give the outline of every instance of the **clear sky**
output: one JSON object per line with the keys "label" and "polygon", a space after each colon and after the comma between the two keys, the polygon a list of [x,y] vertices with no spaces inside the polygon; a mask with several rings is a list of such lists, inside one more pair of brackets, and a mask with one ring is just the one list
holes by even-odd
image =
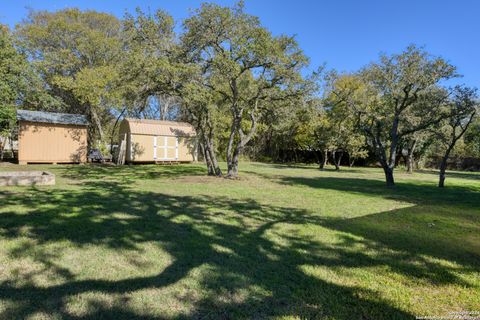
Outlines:
{"label": "clear sky", "polygon": [[[378,57],[379,52],[393,53],[401,51],[409,44],[413,43],[424,46],[431,53],[442,56],[458,67],[458,71],[465,76],[459,82],[480,88],[480,1],[472,0],[382,0],[341,0],[337,1],[303,0],[245,0],[246,11],[261,18],[262,23],[275,34],[296,35],[301,46],[309,57],[313,68],[325,63],[330,68],[334,68],[340,71],[354,71]],[[27,8],[38,9],[56,10],[68,7],[77,7],[81,9],[92,9],[111,13],[121,18],[125,10],[132,11],[137,7],[152,11],[160,7],[169,12],[180,24],[182,19],[188,16],[191,10],[198,7],[201,1],[187,0],[98,0],[94,1],[88,0],[0,0],[0,22],[13,26],[24,18],[28,12]],[[219,0],[214,2],[231,6],[235,1]]]}

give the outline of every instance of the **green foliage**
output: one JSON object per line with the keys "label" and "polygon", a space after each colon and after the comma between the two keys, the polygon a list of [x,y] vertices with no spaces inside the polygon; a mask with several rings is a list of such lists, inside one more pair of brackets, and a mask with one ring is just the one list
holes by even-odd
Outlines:
{"label": "green foliage", "polygon": [[1,106],[0,107],[0,136],[4,137],[10,135],[10,134],[15,122],[15,108],[11,106],[5,105]]}
{"label": "green foliage", "polygon": [[185,32],[181,37],[183,50],[186,52],[188,61],[199,66],[201,74],[200,84],[214,92],[217,105],[231,115],[226,155],[228,165],[228,175],[236,177],[238,169],[238,159],[246,145],[255,136],[260,115],[275,101],[297,97],[307,90],[307,83],[299,71],[309,63],[294,38],[285,36],[274,36],[260,24],[259,19],[244,12],[242,2],[232,8],[224,7],[214,4],[205,4],[184,22]]}
{"label": "green foliage", "polygon": [[[425,51],[414,46],[410,46],[403,53],[390,56],[381,55],[379,63],[374,63],[362,70],[360,75],[376,96],[371,103],[359,103],[360,124],[364,129],[371,130],[388,140],[392,139],[390,131],[394,124],[398,125],[396,136],[404,136],[428,127],[432,124],[441,119],[442,105],[447,95],[444,89],[438,86],[440,82],[456,76],[455,67],[450,64],[442,58],[433,57]],[[377,133],[376,125],[380,126]]]}
{"label": "green foliage", "polygon": [[455,67],[440,57],[434,57],[422,49],[410,45],[404,52],[390,56],[384,55],[380,56],[379,62],[373,63],[362,69],[351,83],[337,84],[338,80],[334,78],[330,87],[331,93],[336,99],[354,110],[356,125],[365,136],[377,159],[384,169],[388,186],[394,184],[393,171],[396,164],[397,149],[402,139],[419,131],[426,130],[441,121],[449,113],[445,109],[445,105],[448,95],[448,91],[440,86],[441,82],[456,76]]}
{"label": "green foliage", "polygon": [[[332,87],[328,90],[324,101],[326,110],[327,125],[323,131],[323,135],[325,142],[325,148],[333,150],[342,150],[347,152],[352,161],[358,158],[366,158],[367,152],[365,138],[358,126],[358,120],[357,111],[350,101],[360,101],[360,95],[365,92],[365,86],[359,77],[352,75],[338,75],[335,73],[330,73],[326,79],[333,80]],[[342,92],[343,97],[337,93]],[[343,98],[347,95],[348,99]]]}
{"label": "green foliage", "polygon": [[178,55],[178,47],[175,41],[174,24],[173,18],[161,9],[152,14],[147,14],[137,8],[136,15],[126,14],[122,22],[124,52],[124,58],[121,65],[121,83],[127,103],[131,105],[136,105],[140,108],[145,108],[149,97],[161,94],[168,94],[175,95],[181,82],[181,71],[183,66]]}
{"label": "green foliage", "polygon": [[26,59],[17,50],[14,46],[13,40],[7,27],[0,25],[0,136],[4,136],[9,135],[13,126],[15,118],[15,109],[21,99],[22,92],[24,92],[26,85],[24,76],[24,72],[26,65]]}
{"label": "green foliage", "polygon": [[[46,105],[54,107],[59,105],[58,101],[49,95],[45,90],[38,76],[34,71],[31,65],[27,60],[26,56],[17,48],[14,35],[12,35],[6,26],[0,25],[0,135],[4,141],[6,137],[12,138],[16,120],[16,116],[15,112],[17,108],[36,109],[45,108]],[[0,142],[0,149],[3,150],[4,142]]]}
{"label": "green foliage", "polygon": [[317,107],[313,106],[314,107],[300,109],[295,120],[296,128],[294,138],[295,143],[300,149],[307,150],[315,150],[322,145],[322,135],[318,132],[326,126],[327,119]]}
{"label": "green foliage", "polygon": [[68,112],[84,114],[90,117],[94,125],[90,133],[90,139],[98,138],[104,139],[102,123],[111,117],[110,110],[114,108],[119,98],[119,91],[115,89],[118,72],[117,68],[122,55],[121,48],[121,22],[112,15],[90,11],[81,11],[77,9],[65,9],[53,13],[44,11],[32,11],[25,22],[17,26],[16,32],[22,46],[28,54],[33,64],[47,85],[52,94],[62,100],[66,107]]}
{"label": "green foliage", "polygon": [[466,132],[464,137],[466,153],[464,154],[467,156],[480,158],[480,117],[477,116],[476,118],[470,126],[470,127]]}

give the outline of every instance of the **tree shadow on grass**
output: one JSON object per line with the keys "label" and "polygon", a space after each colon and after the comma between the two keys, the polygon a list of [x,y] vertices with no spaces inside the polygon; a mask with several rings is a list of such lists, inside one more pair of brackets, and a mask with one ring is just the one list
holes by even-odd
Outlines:
{"label": "tree shadow on grass", "polygon": [[[280,176],[272,181],[283,184],[295,186],[307,186],[312,188],[330,190],[335,190],[349,193],[364,194],[374,197],[379,197],[393,200],[406,201],[416,204],[433,204],[463,206],[467,206],[473,208],[480,208],[480,184],[465,186],[455,186],[442,189],[432,184],[416,182],[396,182],[395,188],[387,188],[384,181],[378,180],[358,178],[314,177],[300,177]],[[267,176],[262,177],[267,178]]]}
{"label": "tree shadow on grass", "polygon": [[[324,227],[346,233],[345,241],[351,245],[360,245],[365,249],[376,253],[376,261],[382,261],[397,273],[420,279],[428,279],[430,283],[438,284],[457,283],[468,287],[472,285],[460,280],[457,273],[480,273],[480,248],[478,244],[480,229],[478,222],[479,217],[471,214],[458,214],[454,217],[437,212],[433,212],[424,206],[414,206],[371,215],[347,219],[327,218],[323,223]],[[451,263],[457,264],[453,267]]]}
{"label": "tree shadow on grass", "polygon": [[[78,190],[39,189],[23,194],[11,194],[4,199],[4,205],[24,208],[27,212],[19,213],[8,209],[0,214],[0,238],[13,240],[24,236],[35,241],[35,246],[18,246],[9,253],[13,258],[29,255],[47,271],[56,274],[64,281],[41,287],[29,278],[10,279],[0,282],[0,299],[8,303],[0,312],[0,318],[22,318],[41,313],[65,319],[135,319],[172,318],[159,314],[151,314],[128,306],[128,296],[140,290],[165,288],[189,277],[189,273],[197,267],[208,265],[211,271],[199,280],[201,293],[196,292],[192,311],[178,314],[175,318],[265,318],[275,316],[296,316],[308,318],[361,319],[411,319],[412,315],[395,307],[376,292],[359,287],[336,284],[307,274],[300,268],[305,265],[332,267],[373,266],[386,263],[395,265],[396,255],[385,256],[380,260],[360,252],[353,252],[348,242],[332,245],[323,244],[299,233],[295,226],[326,224],[324,220],[303,210],[265,205],[252,199],[236,200],[220,197],[198,196],[172,196],[159,193],[136,191],[110,181],[87,182]],[[171,255],[174,261],[158,274],[117,279],[77,279],[74,272],[60,268],[55,264],[56,256],[42,253],[42,246],[65,241],[77,248],[94,245],[120,251],[141,251],[140,244],[153,242]],[[116,304],[107,304],[97,301],[90,302],[89,313],[83,315],[73,314],[67,309],[67,302],[84,293],[98,293],[120,297]],[[278,228],[286,224],[290,228],[287,233]],[[445,278],[445,281],[459,282],[459,279]]]}
{"label": "tree shadow on grass", "polygon": [[[365,170],[357,169],[348,167],[344,167],[340,170],[336,170],[333,165],[329,165],[321,170],[317,164],[310,164],[288,163],[284,164],[274,163],[258,163],[252,162],[254,163],[250,163],[251,166],[259,168],[270,168],[283,170],[288,169],[311,170],[315,170],[318,172],[334,172],[361,173],[365,173]],[[257,173],[250,171],[242,171],[244,172],[253,173]]]}
{"label": "tree shadow on grass", "polygon": [[[475,173],[462,171],[456,171],[448,170],[446,173],[447,180],[450,176],[451,177],[462,179],[473,180],[480,180],[480,174],[479,172]],[[430,174],[434,175],[438,177],[439,173],[439,171],[438,170],[428,169],[421,169],[414,172],[416,172]]]}
{"label": "tree shadow on grass", "polygon": [[[337,218],[325,218],[321,224],[326,227],[335,230],[344,232],[364,238],[368,247],[379,250],[378,245],[404,253],[403,260],[407,261],[422,254],[459,263],[464,266],[465,271],[480,271],[480,248],[478,244],[480,229],[480,188],[473,186],[456,186],[441,190],[434,185],[419,184],[400,182],[393,189],[385,187],[383,181],[376,180],[326,177],[309,178],[289,177],[284,176],[275,181],[294,186],[307,186],[313,188],[339,191],[365,195],[410,203],[408,207],[364,216],[345,219]],[[451,276],[446,270],[432,264],[427,268],[432,274],[439,272],[433,278],[436,282]],[[413,270],[410,274],[419,273]]]}
{"label": "tree shadow on grass", "polygon": [[164,178],[174,178],[186,176],[186,175],[191,176],[206,175],[207,172],[204,166],[192,164],[164,165],[131,165],[119,166],[95,164],[89,164],[85,165],[75,165],[59,167],[58,171],[60,171],[62,177],[75,180],[91,180],[94,182],[97,180],[112,179],[123,180],[123,182]]}

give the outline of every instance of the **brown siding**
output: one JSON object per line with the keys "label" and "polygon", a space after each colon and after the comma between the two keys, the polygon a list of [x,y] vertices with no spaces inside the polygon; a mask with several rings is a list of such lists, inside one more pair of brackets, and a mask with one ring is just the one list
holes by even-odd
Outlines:
{"label": "brown siding", "polygon": [[136,135],[132,134],[131,137],[131,157],[130,161],[137,161],[141,162],[154,161],[154,153],[153,136],[140,135]]}
{"label": "brown siding", "polygon": [[19,151],[18,156],[19,162],[86,162],[87,146],[87,128],[82,126],[58,124],[34,123],[30,122],[20,121],[19,132]]}
{"label": "brown siding", "polygon": [[[164,121],[148,120],[140,120],[126,119],[121,122],[119,129],[119,143],[127,136],[126,162],[149,162],[176,161],[189,162],[194,161],[195,143],[195,139],[193,136],[189,137],[180,136],[176,137],[174,133],[184,132],[183,128],[187,126],[190,133],[194,133],[193,127],[187,124]],[[155,136],[157,141],[156,156],[155,160],[154,143]],[[132,132],[132,122],[134,125],[137,131]],[[178,140],[178,158],[176,159],[177,154],[176,149]],[[148,130],[139,131],[139,128],[148,128]],[[174,128],[182,128],[182,130],[171,130]],[[165,149],[167,158],[165,160]],[[161,134],[165,132],[169,134]]]}
{"label": "brown siding", "polygon": [[195,140],[196,139],[192,138],[179,137],[178,147],[179,151],[179,161],[194,161],[195,145]]}

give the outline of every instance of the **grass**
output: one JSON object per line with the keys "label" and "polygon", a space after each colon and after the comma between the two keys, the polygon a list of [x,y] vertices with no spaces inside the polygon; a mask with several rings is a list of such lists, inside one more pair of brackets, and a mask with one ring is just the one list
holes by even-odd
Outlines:
{"label": "grass", "polygon": [[385,188],[381,169],[361,168],[321,171],[309,166],[288,166],[252,163],[241,165],[241,179],[237,181],[206,177],[202,165],[160,166],[2,166],[0,170],[30,170],[47,169],[56,174],[57,184],[52,187],[1,187],[0,193],[0,319],[234,319],[238,318],[313,319],[413,319],[417,316],[442,316],[461,311],[480,311],[480,174],[455,173],[448,176],[445,190],[436,188],[436,173],[427,171],[410,175],[396,172],[397,186],[393,189]]}

